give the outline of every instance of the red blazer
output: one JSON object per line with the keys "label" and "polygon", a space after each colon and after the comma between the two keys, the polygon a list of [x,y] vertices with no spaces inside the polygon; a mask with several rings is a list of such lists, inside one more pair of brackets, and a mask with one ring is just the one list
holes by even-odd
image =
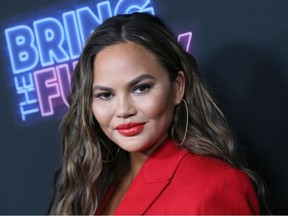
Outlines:
{"label": "red blazer", "polygon": [[[188,151],[178,149],[173,141],[168,141],[155,152],[146,161],[133,181],[130,187],[114,213],[123,215],[132,214],[156,214],[158,215],[171,214],[259,214],[259,207],[257,198],[253,187],[248,177],[242,172],[236,169],[224,162],[210,157],[201,156],[190,153]],[[108,194],[106,200],[110,199]],[[105,200],[103,204],[105,207]]]}

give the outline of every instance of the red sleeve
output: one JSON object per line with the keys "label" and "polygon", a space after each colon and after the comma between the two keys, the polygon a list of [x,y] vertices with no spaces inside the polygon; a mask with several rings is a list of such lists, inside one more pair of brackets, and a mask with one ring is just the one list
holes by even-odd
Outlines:
{"label": "red sleeve", "polygon": [[199,201],[198,206],[199,214],[236,214],[240,215],[249,214],[259,214],[259,206],[257,197],[255,193],[254,188],[250,180],[247,175],[240,171],[232,168],[228,172],[218,173],[218,175],[213,176],[203,189]]}

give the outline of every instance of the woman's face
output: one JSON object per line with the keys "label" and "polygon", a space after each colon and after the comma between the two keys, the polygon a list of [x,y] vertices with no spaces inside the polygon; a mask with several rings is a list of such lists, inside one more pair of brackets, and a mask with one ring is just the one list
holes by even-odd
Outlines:
{"label": "woman's face", "polygon": [[157,61],[154,55],[143,47],[132,42],[128,42],[109,46],[100,51],[94,60],[93,69],[94,76],[93,81],[93,96],[92,109],[94,116],[107,137],[123,149],[129,152],[142,152],[150,148],[163,142],[168,136],[168,130],[171,124],[175,105],[179,104],[183,96],[184,88],[184,77],[183,72],[179,72],[176,81],[171,83],[167,73],[164,69]]}

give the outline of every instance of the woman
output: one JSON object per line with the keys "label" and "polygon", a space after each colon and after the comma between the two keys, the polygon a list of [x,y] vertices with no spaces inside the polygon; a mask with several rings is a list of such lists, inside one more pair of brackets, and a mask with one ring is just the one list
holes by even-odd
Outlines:
{"label": "woman", "polygon": [[[237,156],[233,139],[224,117],[201,80],[194,58],[182,49],[166,26],[158,18],[148,14],[135,13],[130,15],[118,15],[107,20],[96,29],[87,42],[75,71],[72,90],[69,96],[70,109],[62,121],[63,143],[63,157],[61,166],[56,179],[54,199],[51,208],[50,214],[259,214],[258,197],[265,208],[265,193],[264,186],[254,173],[243,166]],[[252,182],[259,193],[257,198]]]}

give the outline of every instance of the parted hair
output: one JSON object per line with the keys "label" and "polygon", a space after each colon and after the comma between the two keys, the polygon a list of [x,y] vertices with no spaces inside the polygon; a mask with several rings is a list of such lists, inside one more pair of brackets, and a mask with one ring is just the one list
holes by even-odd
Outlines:
{"label": "parted hair", "polygon": [[[127,15],[118,15],[104,21],[89,37],[84,47],[73,76],[71,92],[68,96],[69,108],[61,123],[62,145],[62,158],[59,170],[55,174],[54,194],[49,209],[49,214],[95,214],[112,183],[120,182],[130,169],[129,154],[123,150],[117,153],[117,145],[105,136],[92,112],[92,97],[93,63],[98,53],[105,48],[115,44],[133,42],[144,47],[150,52],[154,54],[157,60],[166,71],[171,82],[175,81],[178,72],[183,71],[185,75],[185,88],[184,99],[188,106],[188,129],[186,125],[186,110],[183,104],[176,106],[172,123],[169,133],[171,139],[178,143],[179,148],[184,148],[195,154],[208,156],[220,159],[245,172],[251,179],[254,184],[264,212],[269,211],[266,198],[265,185],[257,175],[247,167],[242,158],[238,156],[235,141],[223,114],[208,91],[201,77],[195,59],[180,46],[172,32],[160,18],[146,13],[135,13]],[[183,143],[182,142],[187,128],[187,135]]]}

